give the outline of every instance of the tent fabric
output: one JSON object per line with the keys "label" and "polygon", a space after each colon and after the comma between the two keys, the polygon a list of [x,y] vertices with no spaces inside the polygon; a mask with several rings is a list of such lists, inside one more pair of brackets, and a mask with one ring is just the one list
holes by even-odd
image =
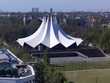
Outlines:
{"label": "tent fabric", "polygon": [[38,46],[40,44],[42,44],[49,48],[53,48],[55,46],[59,44],[61,44],[65,47],[67,48],[68,47],[75,43],[76,43],[77,47],[78,46],[82,43],[83,40],[80,38],[78,38],[72,37],[65,33],[60,27],[57,22],[57,21],[56,17],[53,17],[51,16],[47,18],[44,17],[41,24],[39,28],[36,32],[31,35],[27,37],[18,39],[17,42],[22,46],[24,46],[24,42],[25,43],[34,48]]}

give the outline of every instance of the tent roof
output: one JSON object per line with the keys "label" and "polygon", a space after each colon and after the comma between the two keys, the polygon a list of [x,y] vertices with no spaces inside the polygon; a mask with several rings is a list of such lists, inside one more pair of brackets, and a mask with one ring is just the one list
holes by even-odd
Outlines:
{"label": "tent roof", "polygon": [[51,17],[53,16],[46,18],[44,17],[41,24],[39,28],[36,32],[31,35],[27,37],[18,39],[17,41],[22,47],[24,44],[25,43],[34,48],[38,46],[40,44],[42,44],[50,48],[51,48],[59,44],[61,44],[65,47],[67,48],[68,47],[75,43],[76,43],[77,46],[81,44],[80,43],[83,41],[81,38],[78,38],[72,37],[65,33],[60,27],[57,22],[56,17]]}

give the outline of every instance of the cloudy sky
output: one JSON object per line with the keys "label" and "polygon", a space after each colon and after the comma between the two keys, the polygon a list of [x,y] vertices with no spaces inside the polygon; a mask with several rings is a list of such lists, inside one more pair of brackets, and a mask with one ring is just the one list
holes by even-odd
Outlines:
{"label": "cloudy sky", "polygon": [[57,11],[63,10],[61,11],[68,11],[66,10],[71,11],[99,11],[104,10],[102,11],[106,10],[105,11],[109,10],[110,12],[110,0],[0,0],[0,10],[5,11],[32,11],[30,10],[34,7],[41,9],[39,10],[49,10],[49,8],[52,8]]}

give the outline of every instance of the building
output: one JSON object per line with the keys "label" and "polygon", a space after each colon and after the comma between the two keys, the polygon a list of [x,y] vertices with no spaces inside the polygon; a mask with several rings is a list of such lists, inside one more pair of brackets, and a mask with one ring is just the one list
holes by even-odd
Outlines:
{"label": "building", "polygon": [[[29,51],[34,48],[36,50],[32,50],[30,53],[34,56],[40,57],[40,59],[43,55],[47,54],[50,59],[50,63],[55,64],[71,63],[75,61],[87,61],[90,59],[88,58],[97,57],[104,57],[105,55],[100,49],[96,48],[88,47],[84,46],[84,47],[82,46],[81,48],[81,43],[84,41],[80,38],[72,37],[64,32],[60,26],[58,25],[57,20],[55,16],[47,16],[49,17],[44,17],[40,26],[36,32],[31,35],[27,37],[18,39],[17,41],[22,47],[26,45],[28,49],[28,46],[32,48],[27,51]],[[45,48],[47,49],[45,52]]]}
{"label": "building", "polygon": [[32,13],[38,13],[39,12],[39,8],[32,8]]}
{"label": "building", "polygon": [[32,47],[32,48],[36,48],[37,46],[41,44],[49,48],[52,48],[58,45],[59,44],[60,44],[66,48],[70,47],[71,45],[76,44],[78,47],[82,42],[83,40],[80,38],[78,38],[72,37],[64,32],[57,23],[56,17],[51,16],[46,18],[44,17],[40,26],[38,30],[33,34],[27,37],[18,39],[17,42],[22,46],[24,46],[25,43]]}
{"label": "building", "polygon": [[35,77],[34,79],[35,74],[33,68],[29,65],[27,65],[23,64],[23,61],[16,57],[12,52],[7,49],[0,49],[0,83],[35,83]]}

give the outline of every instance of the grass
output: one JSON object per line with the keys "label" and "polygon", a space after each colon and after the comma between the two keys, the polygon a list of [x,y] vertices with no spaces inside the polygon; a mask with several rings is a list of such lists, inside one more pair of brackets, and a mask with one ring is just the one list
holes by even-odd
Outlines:
{"label": "grass", "polygon": [[74,83],[110,83],[110,69],[92,69],[90,70],[85,70],[71,71],[63,71],[64,76],[69,80],[72,81],[74,81]]}
{"label": "grass", "polygon": [[54,68],[58,70],[63,72],[64,76],[70,81],[74,81],[74,83],[110,83],[110,61],[105,61],[103,62],[82,62],[70,64],[61,65],[59,66],[52,65]]}
{"label": "grass", "polygon": [[67,71],[80,70],[93,69],[109,69],[110,67],[110,61],[106,61],[102,62],[79,62],[70,64],[58,65],[50,65],[52,66],[56,69],[62,71]]}

